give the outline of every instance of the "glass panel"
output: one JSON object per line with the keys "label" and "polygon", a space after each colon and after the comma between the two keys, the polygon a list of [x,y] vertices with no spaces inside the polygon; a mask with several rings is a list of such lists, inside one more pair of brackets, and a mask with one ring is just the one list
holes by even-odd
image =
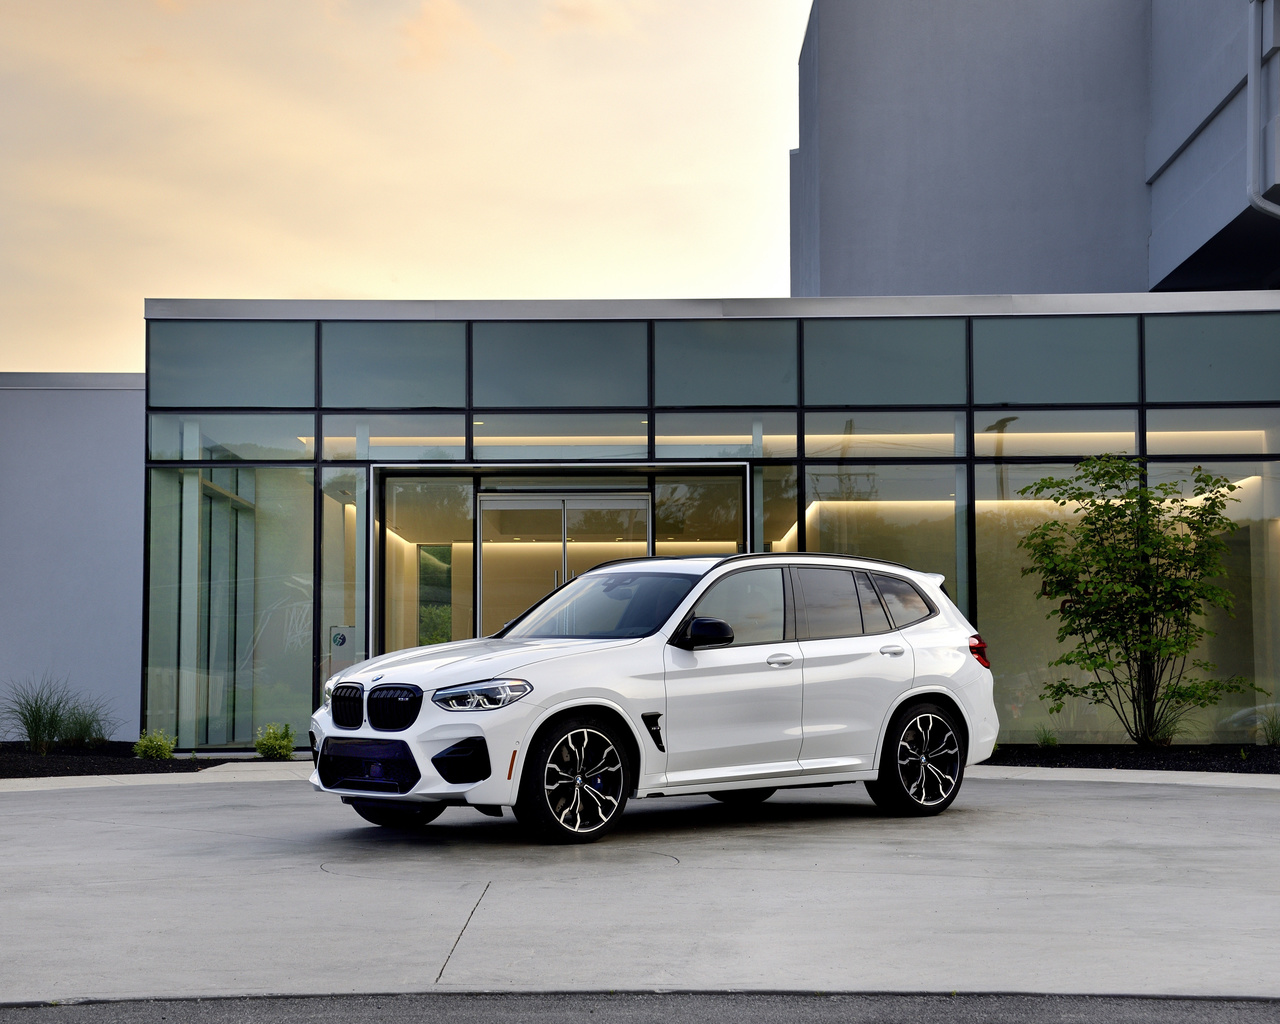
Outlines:
{"label": "glass panel", "polygon": [[754,550],[765,551],[798,551],[798,480],[796,466],[758,466],[753,470]]}
{"label": "glass panel", "polygon": [[566,530],[565,569],[570,579],[604,562],[623,558],[644,557],[648,552],[649,499],[647,494],[637,498],[571,498],[566,500]]}
{"label": "glass panel", "polygon": [[315,403],[315,328],[312,322],[264,321],[150,321],[148,327],[148,401],[151,406],[313,407]]}
{"label": "glass panel", "polygon": [[472,330],[473,358],[473,403],[478,406],[510,407],[599,406],[647,406],[647,325],[642,322],[540,322],[536,323],[474,323]]}
{"label": "glass panel", "polygon": [[385,483],[386,516],[385,547],[383,552],[384,650],[388,652],[415,646],[474,637],[473,586],[473,502],[471,478],[387,477]]}
{"label": "glass panel", "polygon": [[308,460],[314,458],[315,416],[310,414],[262,414],[256,415],[183,413],[149,415],[149,456],[155,460],[215,460],[238,461],[261,460]]}
{"label": "glass panel", "polygon": [[322,469],[321,560],[321,674],[324,679],[368,657],[366,638],[366,562],[368,530],[366,515],[366,472],[362,469]]}
{"label": "glass panel", "polygon": [[524,507],[481,507],[481,565],[482,635],[489,636],[523,612],[562,583],[564,511],[562,501],[549,499],[540,508],[533,498]]}
{"label": "glass panel", "polygon": [[377,461],[424,460],[428,461],[462,459],[465,453],[465,418],[458,415],[327,415],[323,417],[324,433],[323,457],[327,460],[343,460],[352,459]]}
{"label": "glass panel", "polygon": [[730,575],[715,583],[695,607],[694,616],[719,618],[729,623],[734,633],[733,646],[781,641],[784,636],[784,594],[781,568],[767,568],[743,571]]}
{"label": "glass panel", "polygon": [[660,476],[655,479],[654,529],[655,539],[654,554],[662,556],[739,553],[745,550],[743,503],[743,480],[739,477]]}
{"label": "glass panel", "polygon": [[1150,409],[1147,415],[1147,445],[1149,454],[1259,454],[1280,453],[1280,409],[1221,408],[1217,409]]}
{"label": "glass panel", "polygon": [[321,324],[323,405],[327,407],[401,408],[439,406],[461,407],[466,404],[465,324],[434,322],[328,322]]}
{"label": "glass panel", "polygon": [[551,474],[511,475],[487,475],[481,478],[480,491],[485,492],[526,491],[532,490],[544,492],[557,491],[635,491],[646,487],[646,477],[638,473],[630,475],[609,476],[586,475],[564,476]]}
{"label": "glass panel", "polygon": [[1176,315],[1145,317],[1147,401],[1158,402],[1271,401],[1277,400],[1277,383],[1280,379],[1280,313]]}
{"label": "glass panel", "polygon": [[865,632],[869,634],[889,631],[892,627],[885,609],[868,574],[864,572],[856,572],[857,587]]}
{"label": "glass panel", "polygon": [[695,576],[640,572],[628,568],[624,571],[610,571],[571,583],[548,599],[504,635],[512,640],[533,637],[627,638],[650,635],[663,625],[698,580]]}
{"label": "glass panel", "polygon": [[655,402],[667,406],[728,405],[793,405],[797,402],[796,320],[703,320],[699,321],[660,321],[655,324]]}
{"label": "glass panel", "polygon": [[966,420],[964,412],[810,412],[805,415],[805,450],[808,457],[856,458],[965,455]]}
{"label": "glass panel", "polygon": [[144,728],[160,728],[177,735],[180,747],[251,747],[257,729],[269,723],[290,724],[296,736],[305,737],[312,704],[313,475],[311,469],[275,467],[228,467],[224,468],[152,469],[149,548],[149,623]]}
{"label": "glass panel", "polygon": [[959,587],[958,565],[964,562],[964,523],[956,508],[963,508],[965,472],[963,466],[881,466],[864,464],[809,469],[805,517],[807,550],[862,555],[902,563],[914,569],[945,574],[950,593],[961,596],[956,602],[965,608],[965,588]]}
{"label": "glass panel", "polygon": [[801,568],[795,571],[799,579],[804,608],[805,636],[809,639],[818,639],[854,636],[862,633],[862,624],[857,591],[853,573],[849,570],[814,568]]}
{"label": "glass panel", "polygon": [[[1238,486],[1225,512],[1239,527],[1227,539],[1226,576],[1221,582],[1232,594],[1234,604],[1230,613],[1215,609],[1208,614],[1206,624],[1214,634],[1196,652],[1196,656],[1216,664],[1214,679],[1239,675],[1265,692],[1229,695],[1218,706],[1195,713],[1175,742],[1247,743],[1262,740],[1259,731],[1264,714],[1280,711],[1277,683],[1280,678],[1280,464],[1273,462],[1202,463],[1211,473],[1227,477]],[[1152,464],[1148,465],[1151,484],[1190,480],[1195,464]],[[1188,496],[1193,488],[1183,487],[1183,494]]]}
{"label": "glass panel", "polygon": [[973,359],[974,401],[979,404],[1023,403],[1034,404],[1136,402],[1138,398],[1138,322],[1136,317],[1027,317],[973,320]]}
{"label": "glass panel", "polygon": [[1132,410],[1050,411],[1023,411],[1013,414],[1000,410],[975,411],[974,450],[979,457],[1092,455],[1105,453],[1136,454],[1137,412]]}
{"label": "glass panel", "polygon": [[659,413],[656,418],[656,454],[658,458],[777,458],[796,457],[796,415],[781,413],[726,413]]}
{"label": "glass panel", "polygon": [[963,404],[967,399],[964,319],[845,319],[804,321],[805,401],[807,405]]}
{"label": "glass panel", "polygon": [[506,414],[478,413],[473,421],[475,458],[488,460],[554,458],[591,459],[641,459],[648,456],[648,418],[643,414]]}
{"label": "glass panel", "polygon": [[932,612],[923,598],[910,582],[902,579],[877,573],[873,575],[878,589],[896,627],[901,628],[928,617]]}

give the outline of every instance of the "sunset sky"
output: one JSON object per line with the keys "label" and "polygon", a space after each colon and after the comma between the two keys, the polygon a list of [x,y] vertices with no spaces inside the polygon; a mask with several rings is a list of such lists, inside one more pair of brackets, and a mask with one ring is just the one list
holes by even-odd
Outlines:
{"label": "sunset sky", "polygon": [[777,296],[788,294],[788,149],[797,145],[796,68],[809,0],[0,0],[0,371],[140,371],[144,297],[521,298]]}

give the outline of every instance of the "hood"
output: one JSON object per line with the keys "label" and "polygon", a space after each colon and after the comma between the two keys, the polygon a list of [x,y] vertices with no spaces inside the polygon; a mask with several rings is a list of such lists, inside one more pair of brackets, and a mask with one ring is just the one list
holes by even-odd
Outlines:
{"label": "hood", "polygon": [[570,654],[584,653],[634,644],[638,638],[608,639],[532,639],[510,640],[488,638],[460,641],[398,651],[363,662],[341,673],[341,679],[365,683],[414,683],[425,690],[516,674],[522,666]]}

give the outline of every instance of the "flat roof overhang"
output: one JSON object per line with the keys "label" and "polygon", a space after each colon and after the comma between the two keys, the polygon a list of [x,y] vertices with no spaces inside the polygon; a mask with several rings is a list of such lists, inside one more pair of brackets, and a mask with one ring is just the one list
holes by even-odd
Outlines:
{"label": "flat roof overhang", "polygon": [[709,299],[454,300],[296,299],[200,299],[146,298],[145,319],[324,320],[629,320],[767,318],[1109,315],[1165,313],[1280,311],[1280,291],[1248,291],[999,295],[889,296]]}

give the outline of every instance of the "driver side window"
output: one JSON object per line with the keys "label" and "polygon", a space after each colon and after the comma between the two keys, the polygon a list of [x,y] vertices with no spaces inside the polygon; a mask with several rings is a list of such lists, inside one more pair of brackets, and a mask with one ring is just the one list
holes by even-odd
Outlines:
{"label": "driver side window", "polygon": [[695,617],[712,617],[727,620],[734,632],[733,646],[783,641],[785,624],[783,579],[780,567],[742,571],[721,579],[700,599],[693,613]]}

